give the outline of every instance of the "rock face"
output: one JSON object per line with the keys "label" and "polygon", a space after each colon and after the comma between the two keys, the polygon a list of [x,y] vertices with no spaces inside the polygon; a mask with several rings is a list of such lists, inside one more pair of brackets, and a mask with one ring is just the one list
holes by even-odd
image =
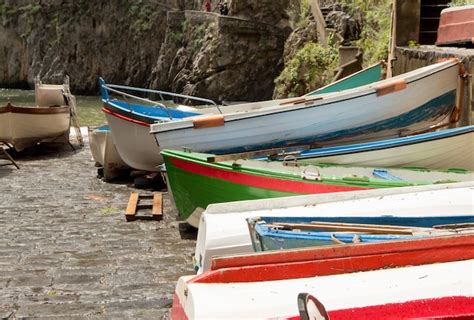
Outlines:
{"label": "rock face", "polygon": [[58,81],[66,72],[71,76],[73,93],[96,93],[98,75],[103,76],[107,81],[127,84],[142,85],[146,83],[165,36],[166,24],[161,22],[166,20],[166,12],[164,7],[150,4],[145,4],[140,1],[127,1],[119,0],[94,2],[90,1],[63,0],[49,1],[10,1],[0,0],[1,17],[0,36],[0,86],[24,87],[32,84],[34,77],[38,74],[44,82]]}
{"label": "rock face", "polygon": [[247,100],[251,101],[271,98],[273,89],[273,80],[278,74],[281,68],[281,58],[285,40],[288,34],[283,30],[269,25],[232,17],[225,17],[212,13],[204,15],[200,12],[169,12],[167,36],[152,76],[152,87],[159,87],[176,92],[207,97],[216,100]]}
{"label": "rock face", "polygon": [[97,77],[102,76],[107,82],[144,87],[150,87],[220,100],[260,100],[272,97],[273,81],[282,68],[282,56],[285,40],[290,32],[290,11],[298,10],[298,0],[271,1],[267,0],[230,0],[230,17],[199,11],[177,11],[178,8],[189,10],[202,8],[202,0],[124,0],[98,1],[76,0],[0,0],[0,87],[32,87],[34,76],[39,75],[44,82],[57,82],[65,74],[70,74],[73,93],[97,94]]}

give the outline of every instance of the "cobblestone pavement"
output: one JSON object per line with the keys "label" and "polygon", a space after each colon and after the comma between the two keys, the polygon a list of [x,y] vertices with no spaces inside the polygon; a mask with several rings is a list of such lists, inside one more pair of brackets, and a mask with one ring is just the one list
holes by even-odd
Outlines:
{"label": "cobblestone pavement", "polygon": [[126,184],[109,184],[96,178],[96,171],[88,146],[73,152],[68,146],[54,145],[35,149],[24,155],[16,155],[21,170],[8,167],[0,167],[0,318],[21,319],[167,319],[175,285],[179,276],[192,273],[191,258],[195,244],[195,231],[180,222],[167,194],[164,197],[164,221],[142,221],[126,222],[123,215],[132,187]]}

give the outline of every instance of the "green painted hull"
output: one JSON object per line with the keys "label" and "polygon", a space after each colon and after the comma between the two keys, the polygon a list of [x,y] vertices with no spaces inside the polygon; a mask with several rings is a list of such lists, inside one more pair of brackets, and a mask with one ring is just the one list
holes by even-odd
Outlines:
{"label": "green painted hull", "polygon": [[168,156],[163,153],[167,174],[168,186],[172,193],[174,201],[180,215],[184,220],[188,220],[191,215],[197,208],[204,209],[210,204],[215,203],[220,203],[244,200],[248,200],[272,198],[299,195],[299,193],[290,193],[246,186],[233,183],[214,178],[192,173],[173,166]]}
{"label": "green painted hull", "polygon": [[330,84],[324,87],[311,92],[306,95],[312,96],[327,93],[345,90],[354,88],[376,82],[381,80],[382,67],[381,64],[378,64],[346,77],[340,80]]}
{"label": "green painted hull", "polygon": [[[247,200],[282,197],[295,195],[350,191],[377,188],[397,187],[418,185],[435,183],[432,181],[399,181],[362,177],[358,178],[351,177],[323,176],[319,181],[307,180],[287,170],[268,169],[257,166],[247,165],[232,165],[233,162],[207,163],[206,158],[212,155],[166,150],[161,152],[165,162],[169,187],[181,217],[194,226],[198,225],[197,217],[209,204]],[[336,166],[329,166],[328,169]]]}

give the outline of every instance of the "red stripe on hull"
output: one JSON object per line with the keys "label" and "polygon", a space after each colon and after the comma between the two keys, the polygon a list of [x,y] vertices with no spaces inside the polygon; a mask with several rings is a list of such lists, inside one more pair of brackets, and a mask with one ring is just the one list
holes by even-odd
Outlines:
{"label": "red stripe on hull", "polygon": [[260,176],[227,170],[214,168],[184,160],[176,158],[171,158],[171,161],[175,167],[192,173],[226,181],[232,183],[251,187],[298,194],[313,194],[362,190],[370,189],[368,188],[331,185],[319,182],[304,182]]}
{"label": "red stripe on hull", "polygon": [[331,275],[398,267],[411,266],[445,262],[465,260],[474,258],[474,234],[448,237],[435,237],[427,239],[342,246],[334,246],[304,250],[291,250],[265,254],[241,256],[214,259],[211,263],[211,270],[193,278],[188,282],[207,283],[220,283],[270,281]]}
{"label": "red stripe on hull", "polygon": [[188,318],[183,307],[180,302],[179,298],[175,293],[173,296],[173,303],[171,311],[171,317],[169,317],[173,320],[188,320]]}
{"label": "red stripe on hull", "polygon": [[130,122],[143,126],[150,127],[150,124],[137,120],[121,115],[110,110],[104,107],[102,109],[103,112],[111,115],[126,121]]}
{"label": "red stripe on hull", "polygon": [[[456,320],[470,320],[474,319],[474,297],[452,296],[447,297],[428,299],[422,299],[398,303],[391,303],[383,305],[379,305],[330,311],[328,313],[330,320],[354,320],[358,319],[371,320],[377,320],[382,319],[386,320],[405,319],[417,319]],[[275,318],[274,320],[278,319],[295,320],[300,320],[299,316],[285,318]]]}
{"label": "red stripe on hull", "polygon": [[[425,250],[432,249],[452,249],[460,246],[469,245],[474,245],[474,235],[455,235],[453,236],[448,236],[397,241],[395,245],[394,242],[369,243],[363,244],[356,244],[341,246],[335,246],[317,247],[301,249],[285,250],[274,252],[263,252],[255,254],[251,254],[222,257],[216,257],[212,259],[210,270],[216,270],[225,268],[282,263],[300,262],[338,258],[362,256],[367,256],[379,254],[398,253],[415,251],[421,249]],[[464,257],[461,254],[460,258]]]}

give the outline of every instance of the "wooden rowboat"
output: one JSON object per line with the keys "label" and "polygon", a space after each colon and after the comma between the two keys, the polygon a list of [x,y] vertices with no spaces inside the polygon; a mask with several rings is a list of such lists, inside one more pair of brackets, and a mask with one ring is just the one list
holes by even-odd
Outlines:
{"label": "wooden rowboat", "polygon": [[[154,137],[149,133],[151,124],[157,123],[177,121],[184,118],[193,117],[203,114],[219,114],[222,107],[218,107],[214,101],[206,99],[167,92],[154,90],[107,84],[101,78],[99,82],[103,104],[103,111],[112,131],[113,139],[122,158],[132,168],[149,171],[158,171],[158,165],[162,164],[163,160],[160,154],[160,146],[157,146]],[[379,80],[381,68],[378,64],[307,94],[313,96],[321,91],[326,93],[355,87],[371,83]],[[224,107],[226,111],[231,111],[246,108],[252,109],[287,101],[290,99],[274,101],[267,101]],[[143,93],[158,96],[161,100],[153,101],[136,96]],[[174,102],[181,102],[186,101],[187,103],[208,105],[208,107],[202,106],[198,109]],[[114,98],[110,97],[109,93],[119,96]]]}
{"label": "wooden rowboat", "polygon": [[[296,298],[302,291],[317,297],[331,316],[340,311],[349,319],[357,319],[376,310],[386,311],[397,309],[396,318],[458,316],[474,315],[473,279],[472,272],[474,265],[474,234],[439,237],[404,241],[379,243],[324,247],[247,255],[221,257],[213,260],[211,270],[197,276],[180,278],[175,291],[172,313],[172,319],[215,319],[232,317],[238,319],[262,319],[291,318],[299,313]],[[412,304],[418,307],[414,309],[403,308]],[[378,313],[379,318],[386,313]],[[351,313],[357,310],[362,313]]]}
{"label": "wooden rowboat", "polygon": [[436,45],[441,46],[441,45],[445,46],[449,45],[454,46],[470,46],[474,45],[474,5],[458,6],[441,10],[439,27],[438,29]]}
{"label": "wooden rowboat", "polygon": [[463,127],[391,139],[381,140],[371,142],[304,150],[283,154],[275,154],[270,158],[274,160],[291,161],[307,164],[327,163],[346,164],[366,166],[401,167],[424,167],[434,169],[463,168],[469,170],[474,170],[474,126]]}
{"label": "wooden rowboat", "polygon": [[[195,116],[201,114],[194,109],[187,107],[182,110],[175,108],[170,108],[165,105],[163,100],[155,101],[135,96],[144,92],[150,94],[164,94],[165,92],[110,84],[106,84],[104,80],[100,78],[99,83],[101,91],[103,106],[102,110],[105,114],[108,125],[110,126],[114,143],[120,156],[129,167],[140,170],[149,171],[158,171],[158,167],[163,161],[160,154],[160,149],[158,148],[154,139],[149,133],[149,128],[152,123],[167,121],[172,121],[186,117]],[[121,96],[121,99],[109,96],[115,94]],[[189,98],[201,101],[200,98],[189,97]]]}
{"label": "wooden rowboat", "polygon": [[223,114],[210,116],[206,115],[171,122],[152,124],[151,131],[162,149],[180,149],[184,147],[195,152],[211,152],[217,154],[233,153],[293,145],[317,143],[323,145],[373,140],[399,136],[401,130],[414,131],[424,130],[433,125],[449,122],[449,115],[454,109],[460,66],[458,61],[448,60],[385,80],[358,88],[320,95],[314,97],[308,96],[282,101],[277,101],[256,105],[245,105],[226,108]]}
{"label": "wooden rowboat", "polygon": [[303,165],[299,167],[287,166],[280,162],[269,162],[250,160],[239,160],[208,163],[214,159],[214,155],[168,150],[163,150],[162,154],[166,165],[168,187],[173,196],[177,208],[181,217],[193,226],[198,227],[200,215],[209,204],[245,200],[282,197],[295,195],[340,192],[359,190],[432,184],[446,182],[455,182],[470,181],[474,178],[473,174],[465,170],[446,172],[439,171],[398,169],[397,168],[385,169],[366,167],[350,167],[331,165],[307,166]]}
{"label": "wooden rowboat", "polygon": [[313,217],[328,219],[332,218],[353,217],[364,219],[382,217],[396,221],[407,219],[422,220],[426,217],[438,218],[445,221],[456,216],[465,218],[472,216],[473,208],[472,200],[474,196],[474,182],[448,184],[359,191],[290,197],[215,204],[208,206],[200,221],[194,258],[195,267],[198,273],[209,270],[212,256],[249,253],[254,251],[247,224],[245,219],[260,216],[272,216],[277,217],[290,216]]}
{"label": "wooden rowboat", "polygon": [[364,243],[403,240],[425,237],[466,232],[474,232],[474,215],[466,216],[453,216],[439,217],[427,216],[422,218],[418,217],[388,217],[384,215],[376,217],[354,217],[344,216],[331,218],[319,217],[256,217],[247,219],[254,250],[263,251],[288,249],[339,244]]}
{"label": "wooden rowboat", "polygon": [[71,120],[71,113],[74,107],[71,102],[75,98],[70,94],[68,81],[62,85],[53,85],[41,84],[38,80],[35,84],[36,106],[21,106],[9,104],[0,107],[0,141],[12,145],[17,151],[21,151],[26,148],[41,142],[69,142],[69,132]]}

